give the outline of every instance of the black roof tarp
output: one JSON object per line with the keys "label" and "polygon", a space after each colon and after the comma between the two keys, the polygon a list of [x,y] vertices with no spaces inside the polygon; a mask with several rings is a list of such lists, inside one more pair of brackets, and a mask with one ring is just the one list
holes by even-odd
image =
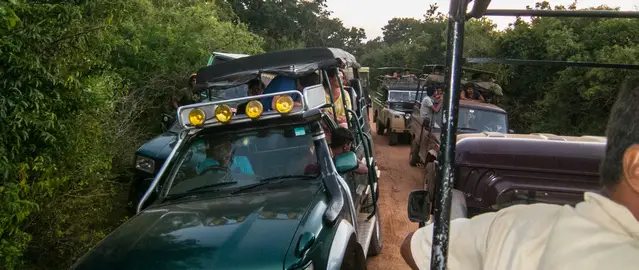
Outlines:
{"label": "black roof tarp", "polygon": [[[221,80],[239,74],[254,73],[266,71],[275,71],[275,73],[286,73],[293,75],[311,72],[320,69],[336,66],[340,62],[350,67],[360,67],[353,55],[341,49],[320,47],[316,48],[309,48],[279,51],[240,58],[224,63],[199,69],[197,73],[198,79],[207,82],[212,82]],[[298,70],[296,66],[304,67]]]}

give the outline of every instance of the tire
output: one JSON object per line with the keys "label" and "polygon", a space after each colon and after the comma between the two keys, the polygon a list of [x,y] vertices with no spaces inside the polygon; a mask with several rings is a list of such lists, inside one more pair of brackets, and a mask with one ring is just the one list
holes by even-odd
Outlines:
{"label": "tire", "polygon": [[384,131],[385,129],[384,125],[380,123],[382,121],[376,120],[376,134],[379,135],[384,135]]}
{"label": "tire", "polygon": [[399,134],[398,134],[394,132],[389,130],[388,133],[388,137],[389,145],[392,146],[397,145],[398,143],[399,138]]}
{"label": "tire", "polygon": [[343,261],[340,267],[341,270],[365,270],[367,269],[365,257],[361,247],[353,237],[352,237],[345,252]]}
{"label": "tire", "polygon": [[369,257],[370,256],[376,256],[380,254],[383,246],[382,239],[382,232],[380,227],[381,221],[380,217],[379,208],[376,214],[376,221],[373,233],[371,237],[371,241],[367,252]]}
{"label": "tire", "polygon": [[411,148],[409,152],[409,165],[415,168],[420,161],[419,152],[419,145],[412,143],[411,144]]}

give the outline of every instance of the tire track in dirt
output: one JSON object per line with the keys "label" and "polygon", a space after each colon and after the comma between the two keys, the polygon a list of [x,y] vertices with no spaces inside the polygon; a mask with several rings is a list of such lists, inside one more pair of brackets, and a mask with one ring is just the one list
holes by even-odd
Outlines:
{"label": "tire track in dirt", "polygon": [[[416,223],[410,222],[407,217],[407,207],[408,195],[412,190],[423,188],[423,169],[415,167],[410,167],[408,163],[409,145],[404,145],[388,146],[388,136],[373,135],[376,162],[381,172],[379,185],[380,189],[380,199],[378,203],[380,210],[382,226],[382,234],[383,248],[381,254],[368,259],[368,269],[410,269],[405,263],[401,256],[399,248],[401,243],[409,232],[415,231],[418,227]],[[371,122],[371,128],[373,128],[375,124]]]}

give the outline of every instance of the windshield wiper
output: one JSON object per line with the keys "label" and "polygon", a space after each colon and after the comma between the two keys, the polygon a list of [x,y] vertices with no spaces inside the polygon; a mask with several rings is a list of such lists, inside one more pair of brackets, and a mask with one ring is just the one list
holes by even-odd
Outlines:
{"label": "windshield wiper", "polygon": [[[318,177],[315,175],[285,175],[283,176],[278,176],[265,178],[260,180],[260,182],[253,184],[241,187],[231,192],[231,194],[235,194],[239,193],[258,187],[273,183],[281,183],[283,180],[288,179],[300,178],[303,179],[313,179]],[[279,181],[274,181],[276,180],[281,180]]]}
{"label": "windshield wiper", "polygon": [[[228,185],[235,184],[238,182],[236,181],[230,181],[226,182],[223,182],[207,185],[194,188],[182,193],[174,194],[167,195],[162,201],[177,199],[192,195],[195,191],[197,191],[214,187],[224,186]],[[212,191],[219,191],[219,189],[215,190]]]}
{"label": "windshield wiper", "polygon": [[296,178],[309,179],[317,178],[319,176],[315,175],[283,175],[281,176],[277,176],[265,178],[260,180],[260,182],[267,182],[275,180],[286,179]]}

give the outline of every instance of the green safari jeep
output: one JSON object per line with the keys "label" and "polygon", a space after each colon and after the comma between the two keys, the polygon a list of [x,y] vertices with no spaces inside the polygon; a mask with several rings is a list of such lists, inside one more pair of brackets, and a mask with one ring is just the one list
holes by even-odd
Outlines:
{"label": "green safari jeep", "polygon": [[[177,114],[180,127],[175,144],[167,158],[137,205],[137,214],[119,227],[77,262],[72,269],[366,269],[366,255],[379,255],[382,247],[377,200],[378,195],[377,176],[372,156],[370,134],[363,134],[359,119],[350,118],[359,141],[351,151],[332,157],[324,132],[336,128],[335,121],[321,109],[334,104],[326,104],[323,85],[318,84],[299,89],[286,89],[273,93],[226,100],[213,101],[180,107]],[[220,64],[209,74],[205,67],[199,71],[213,86],[221,89],[234,87],[260,77],[263,72],[294,78],[316,72],[326,76],[326,70],[345,63],[358,68],[353,56],[339,49],[312,48],[270,53],[247,57]],[[359,167],[360,159],[366,160],[369,169],[366,175],[355,175],[352,171]],[[308,68],[310,62],[316,64],[309,69],[290,67],[301,63]],[[362,111],[351,111],[354,117],[361,117]],[[263,66],[270,58],[274,67]],[[269,98],[275,99],[274,108],[270,106]],[[305,61],[304,56],[313,57]]]}

